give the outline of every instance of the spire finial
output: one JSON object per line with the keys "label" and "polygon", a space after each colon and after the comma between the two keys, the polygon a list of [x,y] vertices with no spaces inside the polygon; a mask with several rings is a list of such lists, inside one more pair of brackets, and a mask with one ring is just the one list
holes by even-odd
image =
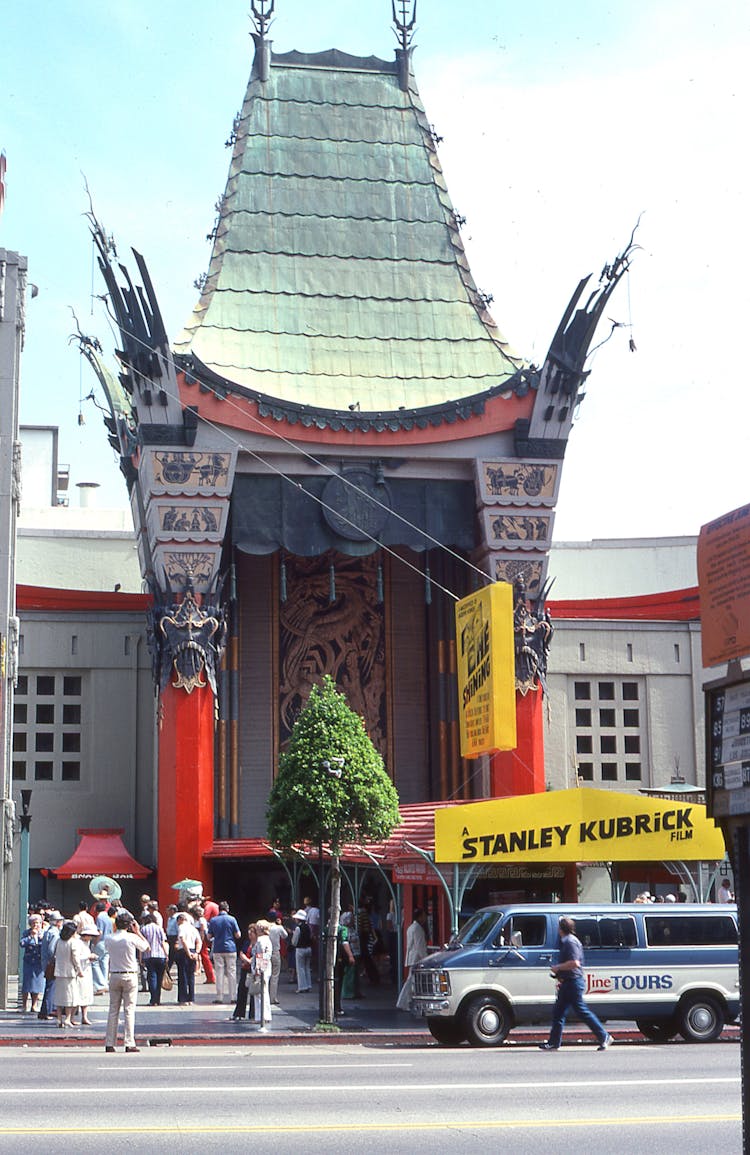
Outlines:
{"label": "spire finial", "polygon": [[266,33],[270,25],[275,5],[275,0],[252,0],[251,7],[252,15],[257,33],[261,39],[265,38]]}
{"label": "spire finial", "polygon": [[[396,33],[403,51],[405,52],[410,48],[416,24],[417,0],[392,0],[393,19]],[[397,5],[400,10],[400,16],[397,12]]]}

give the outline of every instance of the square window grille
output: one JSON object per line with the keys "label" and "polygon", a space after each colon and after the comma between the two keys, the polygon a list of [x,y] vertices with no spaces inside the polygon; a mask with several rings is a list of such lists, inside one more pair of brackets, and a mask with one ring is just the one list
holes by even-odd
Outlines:
{"label": "square window grille", "polygon": [[44,675],[39,675],[36,679],[36,692],[37,696],[54,696],[55,690],[55,680],[54,676]]}
{"label": "square window grille", "polygon": [[624,701],[639,701],[639,688],[637,682],[623,682],[622,687],[622,697]]}
{"label": "square window grille", "polygon": [[593,781],[594,773],[594,767],[592,762],[580,762],[577,769],[578,779],[586,781]]}
{"label": "square window grille", "polygon": [[600,735],[600,752],[604,754],[615,754],[617,751],[617,743],[615,735]]}
{"label": "square window grille", "polygon": [[591,699],[591,686],[589,682],[582,682],[576,681],[574,684],[574,695],[576,700],[581,701],[587,701]]}
{"label": "square window grille", "polygon": [[575,718],[576,726],[586,728],[591,726],[592,720],[592,713],[590,709],[584,709],[576,709],[575,714]]}
{"label": "square window grille", "polygon": [[592,753],[593,749],[593,741],[591,735],[579,735],[576,736],[576,751],[579,753]]}
{"label": "square window grille", "polygon": [[54,704],[48,703],[37,703],[35,712],[36,718],[36,723],[45,725],[54,724],[55,716],[55,709]]}
{"label": "square window grille", "polygon": [[617,781],[618,777],[618,768],[617,763],[606,762],[602,762],[601,767],[601,777],[602,781]]}
{"label": "square window grille", "polygon": [[640,754],[640,735],[624,735],[624,750],[626,754]]}
{"label": "square window grille", "polygon": [[598,696],[600,701],[614,701],[615,697],[615,687],[614,682],[606,682],[598,682]]}
{"label": "square window grille", "polygon": [[642,768],[640,762],[625,763],[625,775],[626,781],[641,781],[642,777]]}
{"label": "square window grille", "polygon": [[63,695],[66,697],[80,697],[82,680],[80,676],[65,676],[63,679]]}
{"label": "square window grille", "polygon": [[35,779],[38,781],[53,781],[53,761],[36,761],[34,767]]}
{"label": "square window grille", "polygon": [[616,710],[609,708],[602,708],[599,712],[599,723],[601,727],[614,728],[616,724]]}

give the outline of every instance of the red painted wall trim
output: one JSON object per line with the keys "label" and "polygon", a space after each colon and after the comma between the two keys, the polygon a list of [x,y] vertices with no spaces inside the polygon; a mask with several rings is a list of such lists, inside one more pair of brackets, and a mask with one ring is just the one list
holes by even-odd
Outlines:
{"label": "red painted wall trim", "polygon": [[224,399],[218,399],[214,393],[200,393],[197,386],[187,386],[183,373],[179,374],[180,398],[184,405],[197,407],[200,417],[224,428],[280,437],[296,442],[366,447],[371,446],[437,444],[452,442],[512,429],[517,419],[530,417],[536,395],[533,390],[521,398],[514,394],[507,398],[497,395],[486,400],[484,413],[450,424],[443,421],[437,426],[410,430],[356,431],[321,429],[314,423],[309,427],[259,416],[257,401],[231,393]]}
{"label": "red painted wall trim", "polygon": [[16,606],[18,610],[79,611],[103,610],[107,611],[146,612],[152,603],[151,595],[106,591],[93,591],[50,588],[20,584],[16,585]]}
{"label": "red painted wall trim", "polygon": [[679,621],[700,620],[700,602],[698,586],[684,589],[629,597],[597,599],[553,600],[546,603],[553,618],[565,619]]}

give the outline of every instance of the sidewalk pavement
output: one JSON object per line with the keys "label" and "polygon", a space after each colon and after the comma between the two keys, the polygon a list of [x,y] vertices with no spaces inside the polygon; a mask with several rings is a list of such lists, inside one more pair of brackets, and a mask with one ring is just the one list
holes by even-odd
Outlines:
{"label": "sidewalk pavement", "polygon": [[[404,1044],[433,1042],[425,1023],[394,1006],[399,992],[390,986],[371,987],[363,980],[363,999],[344,1000],[344,1014],[338,1021],[339,1031],[314,1030],[319,1018],[317,983],[311,992],[299,994],[282,973],[278,994],[281,1005],[272,1007],[272,1021],[262,1033],[257,1023],[231,1020],[234,1004],[216,1004],[216,987],[198,978],[196,984],[196,1001],[191,1007],[178,1005],[176,981],[172,991],[163,993],[160,1007],[148,1007],[148,993],[139,992],[135,1030],[137,1043],[141,1046],[190,1044],[239,1045],[274,1042],[336,1042],[378,1038],[396,1039]],[[0,1012],[0,1046],[79,1045],[103,1045],[109,1006],[107,994],[96,997],[88,1012],[92,1024],[65,1031],[58,1028],[56,1019],[39,1020],[36,1014],[18,1010],[17,979],[11,976],[9,989],[8,1010]]]}

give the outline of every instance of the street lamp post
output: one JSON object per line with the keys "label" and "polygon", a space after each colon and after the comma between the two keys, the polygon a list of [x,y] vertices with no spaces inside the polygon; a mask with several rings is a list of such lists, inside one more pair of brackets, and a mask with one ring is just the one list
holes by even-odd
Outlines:
{"label": "street lamp post", "polygon": [[25,933],[28,921],[29,883],[30,863],[30,834],[31,816],[30,811],[31,789],[20,790],[22,811],[19,817],[20,825],[20,868],[19,891],[19,935],[18,958],[19,993],[20,995],[23,957],[23,952],[20,946],[20,940]]}

